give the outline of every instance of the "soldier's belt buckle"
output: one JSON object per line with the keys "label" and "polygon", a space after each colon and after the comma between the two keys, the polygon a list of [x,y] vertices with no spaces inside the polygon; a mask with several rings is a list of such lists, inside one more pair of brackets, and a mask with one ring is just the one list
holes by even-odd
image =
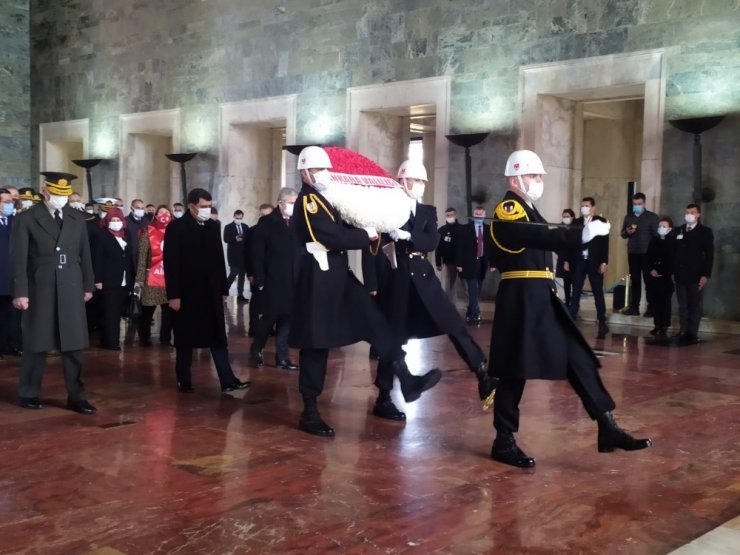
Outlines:
{"label": "soldier's belt buckle", "polygon": [[59,257],[59,264],[66,264],[67,262],[66,255],[64,254],[60,254]]}

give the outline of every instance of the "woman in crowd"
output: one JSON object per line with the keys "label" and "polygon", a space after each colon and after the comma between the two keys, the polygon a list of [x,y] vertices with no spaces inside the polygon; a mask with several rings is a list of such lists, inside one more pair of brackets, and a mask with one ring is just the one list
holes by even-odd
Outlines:
{"label": "woman in crowd", "polygon": [[659,221],[657,230],[658,236],[651,239],[646,256],[650,279],[650,285],[653,295],[654,329],[649,332],[659,338],[665,338],[667,329],[671,323],[671,305],[674,288],[672,277],[674,253],[676,243],[675,238],[671,233],[672,229],[672,220],[668,217],[662,217]]}
{"label": "woman in crowd", "polygon": [[[557,253],[556,278],[563,278],[563,286],[565,298],[564,301],[566,306],[570,305],[572,290],[572,284],[569,259],[570,257],[570,252],[562,251]],[[569,208],[565,208],[562,213],[562,224],[569,225],[575,220],[575,214],[573,210]]]}
{"label": "woman in crowd", "polygon": [[106,218],[100,221],[101,232],[97,233],[93,252],[94,262],[95,288],[100,291],[103,331],[102,348],[110,350],[120,350],[120,324],[128,297],[133,287],[134,279],[134,264],[131,244],[126,239],[126,220],[121,210],[117,208],[110,208]]}
{"label": "woman in crowd", "polygon": [[172,330],[172,312],[168,305],[166,294],[163,260],[164,236],[166,227],[172,220],[171,212],[166,205],[159,205],[156,210],[152,222],[142,230],[140,235],[136,281],[141,287],[141,295],[142,313],[138,322],[139,341],[142,346],[151,346],[151,328],[154,312],[158,305],[161,309],[161,323],[159,337],[160,345],[170,345]]}

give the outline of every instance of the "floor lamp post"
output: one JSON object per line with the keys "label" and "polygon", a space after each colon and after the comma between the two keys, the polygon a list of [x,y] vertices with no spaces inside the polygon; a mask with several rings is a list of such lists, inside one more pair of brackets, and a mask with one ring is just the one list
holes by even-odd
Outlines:
{"label": "floor lamp post", "polygon": [[172,153],[165,156],[172,161],[180,164],[180,172],[183,203],[187,204],[187,180],[185,166],[186,163],[195,157],[198,153]]}
{"label": "floor lamp post", "polygon": [[91,173],[91,169],[101,163],[103,159],[80,159],[78,160],[71,160],[74,164],[85,169],[86,171],[86,178],[88,190],[88,198],[89,202],[93,202],[94,197],[93,195],[93,191]]}
{"label": "floor lamp post", "polygon": [[446,135],[446,137],[451,143],[465,148],[465,174],[466,196],[467,212],[468,218],[472,218],[472,171],[471,164],[470,147],[480,143],[491,133],[486,132],[484,133],[475,133],[451,135]]}

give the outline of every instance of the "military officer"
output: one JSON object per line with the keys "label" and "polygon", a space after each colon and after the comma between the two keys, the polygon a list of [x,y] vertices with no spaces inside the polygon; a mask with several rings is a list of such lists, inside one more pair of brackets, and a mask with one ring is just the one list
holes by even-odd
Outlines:
{"label": "military officer", "polygon": [[[485,400],[495,387],[495,379],[488,376],[484,353],[468,332],[465,323],[444,291],[427,256],[429,252],[434,252],[439,241],[435,207],[421,203],[427,180],[426,169],[421,161],[407,160],[399,168],[398,177],[409,199],[409,220],[400,228],[385,234],[363,251],[363,276],[366,288],[376,299],[394,334],[404,345],[410,338],[424,338],[447,334],[458,353],[478,378],[480,399]],[[397,409],[390,399],[392,377],[382,360],[378,366],[376,385],[379,389],[379,395],[373,409],[374,416],[395,420],[405,420],[405,414]],[[382,251],[383,247],[394,242],[397,266],[394,270]]]}
{"label": "military officer", "polygon": [[369,227],[364,229],[352,228],[342,222],[339,212],[321,192],[331,186],[330,169],[332,165],[326,150],[316,146],[305,147],[299,155],[297,168],[304,184],[296,201],[296,216],[293,223],[298,242],[308,250],[301,259],[291,318],[290,345],[299,349],[299,389],[303,397],[304,409],[299,422],[299,429],[318,436],[334,436],[334,431],[320,416],[317,405],[317,398],[323,390],[329,349],[343,346],[365,340],[370,342],[379,353],[381,362],[387,365],[399,379],[404,398],[408,402],[418,399],[422,392],[434,386],[441,377],[440,371],[435,369],[422,376],[413,376],[408,370],[401,345],[388,328],[388,324],[359,281],[349,269],[347,250],[366,248],[370,240],[377,238],[376,230]]}
{"label": "military officer", "polygon": [[511,154],[507,161],[505,171],[509,189],[504,198],[496,207],[489,231],[495,246],[497,266],[501,272],[501,283],[497,294],[488,370],[499,379],[494,407],[494,426],[497,433],[491,452],[492,459],[518,467],[533,467],[536,462],[517,446],[514,436],[519,426],[519,404],[527,379],[567,379],[580,398],[590,417],[598,422],[598,452],[610,452],[615,449],[634,450],[650,447],[650,439],[635,439],[618,427],[612,415],[615,404],[602,382],[598,370],[600,363],[555,293],[552,272],[552,250],[575,248],[609,232],[609,223],[592,219],[584,228],[567,227],[549,228],[536,208],[533,204],[542,196],[544,168],[540,159],[533,151],[521,150]]}
{"label": "military officer", "polygon": [[44,201],[21,212],[15,220],[12,236],[13,258],[13,305],[22,311],[23,351],[19,391],[21,407],[29,409],[43,408],[39,400],[47,350],[61,351],[69,409],[84,414],[91,414],[97,411],[87,400],[82,380],[82,350],[89,345],[84,304],[92,297],[94,279],[84,214],[67,205],[68,196],[72,193],[70,182],[76,177],[70,173],[44,172],[45,181],[42,191]]}

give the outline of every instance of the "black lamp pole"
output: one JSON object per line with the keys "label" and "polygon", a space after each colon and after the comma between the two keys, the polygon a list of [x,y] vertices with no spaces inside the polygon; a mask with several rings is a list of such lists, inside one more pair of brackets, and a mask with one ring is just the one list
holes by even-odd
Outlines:
{"label": "black lamp pole", "polygon": [[180,164],[181,187],[182,189],[183,203],[187,203],[187,180],[186,176],[185,163],[194,158],[198,153],[172,153],[165,156],[172,161]]}
{"label": "black lamp pole", "polygon": [[452,135],[446,135],[447,139],[454,144],[465,148],[465,175],[467,214],[469,218],[472,217],[472,172],[470,151],[470,147],[480,143],[491,133],[486,132],[484,133],[475,133]]}
{"label": "black lamp pole", "polygon": [[79,160],[71,160],[74,164],[85,169],[86,171],[86,178],[88,189],[88,198],[89,202],[93,202],[93,191],[91,173],[91,168],[97,166],[103,159],[81,159]]}

